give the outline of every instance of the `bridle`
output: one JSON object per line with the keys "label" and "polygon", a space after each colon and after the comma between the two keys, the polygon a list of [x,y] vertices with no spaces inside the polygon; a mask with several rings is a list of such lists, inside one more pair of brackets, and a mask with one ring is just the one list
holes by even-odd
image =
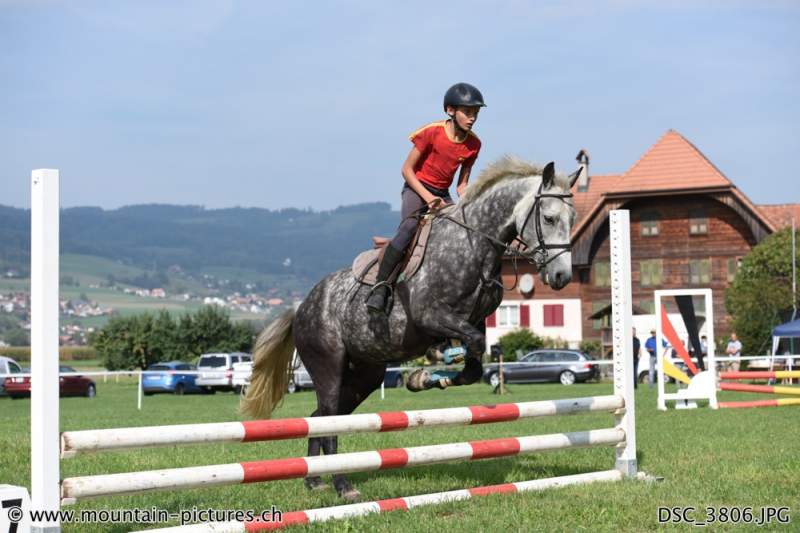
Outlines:
{"label": "bridle", "polygon": [[[572,193],[542,193],[543,184],[543,180],[539,186],[533,203],[526,216],[522,226],[516,239],[529,250],[526,252],[516,252],[537,266],[537,270],[541,272],[544,267],[561,255],[571,250],[571,242],[559,244],[547,244],[544,240],[540,217],[541,203],[541,198],[557,198],[571,206],[573,204],[565,199],[574,197]],[[531,216],[533,216],[537,242],[536,246],[532,246],[525,241],[522,236]],[[561,250],[554,255],[550,256],[547,250]]]}
{"label": "bridle", "polygon": [[[515,281],[511,288],[504,287],[500,281],[495,279],[486,279],[482,272],[480,275],[483,286],[497,284],[506,291],[514,290],[518,280],[517,259],[522,258],[537,266],[537,272],[542,272],[547,265],[561,255],[571,250],[571,243],[555,244],[547,244],[544,240],[539,213],[542,198],[557,198],[571,206],[574,205],[566,199],[574,197],[572,193],[543,193],[543,180],[539,186],[536,195],[519,232],[520,236],[515,239],[529,250],[522,252],[516,247],[512,247],[513,241],[506,243],[473,227],[466,223],[466,215],[461,205],[461,212],[462,222],[447,214],[434,215],[450,221],[472,232],[485,238],[500,249],[503,253],[511,256],[515,277]],[[537,244],[534,248],[521,238],[530,219],[534,215]],[[578,170],[569,176],[570,181],[580,173],[582,169]],[[549,256],[548,250],[561,250],[556,255]],[[420,216],[415,213],[409,216]]]}

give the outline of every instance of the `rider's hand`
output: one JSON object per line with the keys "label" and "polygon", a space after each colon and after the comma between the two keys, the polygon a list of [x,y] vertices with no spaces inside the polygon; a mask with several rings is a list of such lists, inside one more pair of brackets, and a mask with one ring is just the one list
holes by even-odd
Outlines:
{"label": "rider's hand", "polygon": [[444,207],[448,204],[443,198],[434,196],[427,204],[430,210],[435,211]]}

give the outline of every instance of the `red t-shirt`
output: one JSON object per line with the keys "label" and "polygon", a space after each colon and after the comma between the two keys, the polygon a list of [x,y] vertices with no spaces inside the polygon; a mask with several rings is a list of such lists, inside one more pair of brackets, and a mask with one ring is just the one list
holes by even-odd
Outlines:
{"label": "red t-shirt", "polygon": [[458,167],[471,168],[476,160],[481,147],[481,143],[477,136],[470,131],[463,142],[455,142],[449,138],[445,129],[446,121],[439,121],[427,125],[412,133],[409,138],[422,155],[414,169],[416,177],[421,181],[435,188],[442,189],[448,189],[452,183]]}

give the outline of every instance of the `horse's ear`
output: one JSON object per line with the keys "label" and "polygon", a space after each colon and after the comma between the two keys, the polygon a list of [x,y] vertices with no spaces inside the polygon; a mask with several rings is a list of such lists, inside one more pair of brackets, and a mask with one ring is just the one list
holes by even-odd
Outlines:
{"label": "horse's ear", "polygon": [[580,166],[576,171],[569,175],[569,189],[571,189],[574,185],[580,176],[582,171],[583,171],[583,166]]}
{"label": "horse's ear", "polygon": [[547,189],[553,186],[555,178],[554,162],[550,161],[544,168],[542,176],[543,178],[543,189]]}

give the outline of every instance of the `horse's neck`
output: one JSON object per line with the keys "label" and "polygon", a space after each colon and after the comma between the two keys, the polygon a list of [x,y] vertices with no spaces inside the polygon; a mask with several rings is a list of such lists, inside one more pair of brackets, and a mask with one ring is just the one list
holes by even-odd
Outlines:
{"label": "horse's neck", "polygon": [[506,244],[510,243],[516,236],[516,219],[519,215],[520,210],[526,210],[532,204],[538,184],[538,179],[534,177],[528,177],[499,182],[463,207],[463,215],[466,223],[478,230]]}

